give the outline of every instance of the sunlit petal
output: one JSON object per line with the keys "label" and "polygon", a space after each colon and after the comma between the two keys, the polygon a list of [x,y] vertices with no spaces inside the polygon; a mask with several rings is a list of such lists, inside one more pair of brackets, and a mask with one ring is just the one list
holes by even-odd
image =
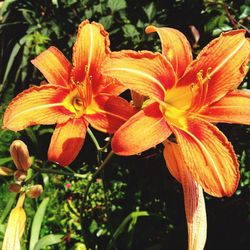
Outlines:
{"label": "sunlit petal", "polygon": [[161,27],[163,28],[158,28],[154,26],[151,25],[146,28],[146,33],[148,33],[157,32],[161,40],[162,49],[162,53],[171,63],[178,77],[181,77],[185,71],[187,66],[192,60],[192,52],[191,47],[186,37],[179,31],[175,29],[171,28]]}
{"label": "sunlit petal", "polygon": [[51,141],[48,152],[48,159],[58,163],[62,166],[66,166],[70,164],[76,157],[81,149],[83,145],[86,133],[87,126],[86,122],[82,119],[71,119],[65,123],[57,125],[55,130],[52,136]]}
{"label": "sunlit petal", "polygon": [[135,110],[134,109],[127,101],[122,98],[113,96],[99,96],[95,98],[96,104],[95,106],[91,107],[90,106],[91,110],[89,110],[85,117],[88,122],[96,129],[100,131],[109,133],[113,133],[124,123],[133,115],[135,114]]}
{"label": "sunlit petal", "polygon": [[167,141],[164,148],[164,157],[168,168],[173,176],[182,184],[184,195],[184,200],[186,217],[187,221],[188,231],[188,250],[203,250],[205,245],[206,240],[207,226],[206,213],[205,202],[202,188],[195,181],[190,173],[186,164],[183,159],[179,146],[175,143]]}
{"label": "sunlit petal", "polygon": [[204,111],[200,113],[201,116],[207,120],[211,122],[216,122],[230,123],[243,124],[250,125],[250,91],[248,90],[235,90],[230,92],[225,96],[217,102],[213,103],[213,104],[208,106]]}
{"label": "sunlit petal", "polygon": [[185,74],[178,84],[179,87],[189,85],[196,97],[195,102],[198,109],[204,104],[207,105],[220,99],[229,91],[238,87],[246,74],[248,69],[246,65],[249,60],[250,47],[249,43],[245,37],[245,30],[236,30],[221,34],[220,38],[215,39],[206,46],[200,53],[195,61],[191,63]]}
{"label": "sunlit petal", "polygon": [[225,196],[231,196],[235,191],[238,185],[240,175],[238,162],[232,146],[225,136],[213,125],[201,119],[196,118],[194,119],[190,119],[188,125],[188,130],[184,131],[173,126],[173,131],[175,134],[182,153],[189,170],[196,182],[208,193],[214,196],[220,197]]}
{"label": "sunlit petal", "polygon": [[41,72],[47,80],[49,83],[53,84],[67,87],[69,82],[70,74],[72,66],[71,65],[64,55],[55,47],[52,46],[40,54],[34,59],[31,61]]}
{"label": "sunlit petal", "polygon": [[164,57],[157,53],[153,53],[144,51],[140,52],[130,51],[123,51],[119,52],[114,52],[106,59],[104,64],[102,68],[102,72],[104,75],[112,77],[118,80],[128,88],[133,90],[145,96],[147,96],[157,101],[163,101],[166,89],[170,88],[174,86],[176,82],[176,78],[175,74],[171,65]]}
{"label": "sunlit petal", "polygon": [[7,128],[11,130],[16,131],[21,130],[27,127],[32,125],[43,124],[48,124],[61,123],[67,121],[72,115],[72,113],[64,107],[63,100],[68,94],[67,90],[63,88],[60,88],[54,85],[42,85],[44,86],[30,88],[24,91],[14,98],[8,107],[4,115],[3,124],[3,128]]}
{"label": "sunlit petal", "polygon": [[94,81],[92,82],[94,90],[100,83],[98,80],[100,76],[100,68],[106,55],[110,53],[109,47],[110,41],[109,43],[108,33],[104,29],[102,25],[94,22],[90,23],[87,19],[79,25],[77,38],[73,50],[73,62],[74,68],[73,73],[73,77],[76,82],[83,82],[86,77],[93,77]]}
{"label": "sunlit petal", "polygon": [[170,129],[162,116],[157,103],[154,103],[149,106],[144,109],[145,110],[140,111],[128,120],[115,134],[112,141],[112,148],[115,153],[121,155],[131,155],[139,153],[144,151],[162,142],[172,133]]}

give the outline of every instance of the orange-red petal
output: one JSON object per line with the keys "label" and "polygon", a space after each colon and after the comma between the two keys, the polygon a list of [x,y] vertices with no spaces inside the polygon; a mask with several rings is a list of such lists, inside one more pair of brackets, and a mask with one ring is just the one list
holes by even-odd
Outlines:
{"label": "orange-red petal", "polygon": [[250,91],[248,90],[235,90],[230,92],[225,96],[217,102],[214,103],[209,106],[202,112],[200,114],[204,119],[217,123],[217,122],[230,123],[243,124],[250,125]]}
{"label": "orange-red petal", "polygon": [[85,116],[87,121],[96,129],[100,131],[109,133],[113,133],[124,123],[133,115],[135,114],[135,109],[124,99],[120,97],[112,96],[108,96],[102,95],[104,96],[99,96],[95,97],[95,100],[97,105],[93,106],[93,108],[90,113]]}
{"label": "orange-red petal", "polygon": [[172,128],[174,133],[175,134],[186,164],[195,181],[208,193],[216,197],[231,196],[235,191],[238,185],[240,175],[239,172],[239,165],[231,143],[227,139],[215,126],[201,119],[196,118],[194,119],[190,119],[188,123],[188,129],[184,131],[175,127]]}
{"label": "orange-red petal", "polygon": [[61,51],[60,51],[55,47],[51,46],[46,50],[39,55],[34,59],[31,61],[41,72],[47,80],[49,83],[53,84],[67,87],[69,82],[70,76],[70,74],[72,67],[70,63]]}
{"label": "orange-red petal", "polygon": [[122,51],[118,52],[113,52],[105,61],[102,68],[102,73],[106,76],[108,76],[116,79],[126,86],[126,87],[135,91],[145,96],[147,96],[155,100],[160,102],[164,100],[166,89],[170,88],[174,86],[176,82],[176,77],[172,66],[163,56],[158,53],[154,53],[147,51],[136,52],[134,51]]}
{"label": "orange-red petal", "polygon": [[179,78],[182,76],[186,69],[188,65],[192,60],[192,50],[190,45],[186,37],[181,32],[177,30],[172,28],[168,28],[164,27],[158,28],[152,25],[151,25],[146,28],[146,33],[148,33],[157,32],[161,40],[162,49],[162,53],[170,62],[173,66],[174,69],[176,73]]}
{"label": "orange-red petal", "polygon": [[160,143],[166,139],[172,132],[167,124],[164,119],[157,103],[154,103],[140,111],[132,117],[124,124],[120,128],[114,135],[112,142],[112,148],[115,153],[121,155],[131,155],[135,154],[140,153]]}
{"label": "orange-red petal", "polygon": [[192,63],[190,65],[184,76],[179,80],[178,86],[185,86],[189,85],[191,89],[198,89],[197,93],[198,93],[196,100],[198,102],[198,106],[207,105],[220,99],[229,91],[235,89],[242,81],[248,69],[246,65],[249,61],[250,45],[245,36],[245,30],[235,30],[226,33],[222,33],[220,37],[211,42],[201,51],[196,60]]}
{"label": "orange-red petal", "polygon": [[37,86],[29,88],[21,93],[12,100],[5,112],[3,120],[3,127],[14,131],[18,131],[32,125],[43,124],[48,124],[61,123],[67,121],[71,117],[72,113],[64,107],[63,100],[68,94],[67,90],[54,85],[42,85],[44,86],[37,87]]}
{"label": "orange-red petal", "polygon": [[91,24],[87,19],[79,25],[78,32],[75,44],[73,50],[73,62],[74,68],[73,73],[73,77],[76,82],[83,82],[86,77],[94,79],[92,83],[94,88],[100,84],[99,80],[100,74],[100,67],[102,64],[105,57],[110,53],[109,47],[110,41],[109,43],[108,33],[106,32],[101,24],[93,22]]}
{"label": "orange-red petal", "polygon": [[86,133],[87,127],[86,122],[82,119],[70,119],[65,123],[57,125],[55,130],[52,136],[48,152],[48,160],[56,162],[62,166],[66,166],[70,164],[76,157],[80,151],[83,145]]}
{"label": "orange-red petal", "polygon": [[179,145],[172,142],[167,141],[164,145],[165,145],[164,152],[164,157],[168,167],[171,173],[177,180],[181,182],[183,188],[184,196],[185,211],[186,215],[188,230],[188,250],[203,250],[206,240],[207,226],[206,213],[205,202],[202,188],[195,181],[190,173],[186,164],[183,159],[180,149]]}

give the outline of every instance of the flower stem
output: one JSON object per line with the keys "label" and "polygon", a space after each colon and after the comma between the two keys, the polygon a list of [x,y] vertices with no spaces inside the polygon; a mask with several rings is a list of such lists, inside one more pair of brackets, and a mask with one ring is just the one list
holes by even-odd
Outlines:
{"label": "flower stem", "polygon": [[61,175],[70,176],[77,178],[86,178],[86,175],[84,174],[80,174],[69,172],[62,171],[60,170],[50,169],[46,169],[40,168],[36,166],[33,166],[32,168],[41,173],[57,174]]}
{"label": "flower stem", "polygon": [[114,152],[110,151],[106,158],[104,160],[100,165],[96,171],[96,173],[95,171],[91,177],[90,177],[86,187],[85,190],[81,204],[80,211],[80,218],[82,234],[84,238],[84,242],[86,246],[87,249],[89,249],[89,246],[87,238],[87,233],[84,226],[85,226],[84,209],[85,211],[86,203],[87,199],[89,190],[91,186],[91,185],[106,165],[110,159],[113,155],[113,153]]}
{"label": "flower stem", "polygon": [[89,127],[88,126],[87,131],[88,133],[96,147],[97,151],[101,151],[101,148],[98,141],[97,140],[95,136]]}

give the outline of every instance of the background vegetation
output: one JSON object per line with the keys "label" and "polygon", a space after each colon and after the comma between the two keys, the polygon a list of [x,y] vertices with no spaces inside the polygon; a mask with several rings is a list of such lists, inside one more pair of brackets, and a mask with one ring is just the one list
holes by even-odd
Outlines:
{"label": "background vegetation", "polygon": [[[202,47],[223,31],[238,28],[249,29],[250,0],[229,1],[197,0],[175,0],[161,1],[143,0],[139,1],[129,0],[35,0],[5,0],[0,9],[0,114],[1,118],[7,105],[14,96],[31,85],[39,84],[43,79],[41,74],[31,65],[30,60],[51,45],[58,47],[70,59],[78,24],[85,19],[102,23],[110,35],[112,50],[129,49],[141,49],[160,50],[159,38],[155,35],[145,35],[144,28],[149,24],[173,27],[182,31],[188,38],[193,47],[194,57]],[[168,172],[162,156],[162,149],[160,145],[138,156],[122,157],[115,156],[105,170],[92,185],[83,212],[88,244],[92,249],[115,249],[170,250],[187,248],[187,234],[182,192],[181,187]],[[29,245],[32,238],[32,222],[37,211],[36,223],[41,223],[41,230],[37,229],[36,233],[42,241],[40,249],[85,249],[79,218],[81,202],[90,175],[96,170],[96,149],[88,136],[84,147],[76,160],[64,171],[84,174],[87,178],[78,178],[47,173],[39,174],[34,181],[44,186],[44,194],[36,200],[26,199],[25,208],[28,218],[22,249],[32,249]],[[208,221],[208,235],[206,249],[221,250],[250,249],[249,233],[250,229],[250,128],[246,126],[219,124],[220,128],[233,144],[241,165],[241,180],[237,191],[232,198],[217,199],[206,195],[206,202]],[[26,142],[34,159],[35,164],[46,169],[60,170],[61,168],[45,160],[53,126],[36,126],[17,133],[0,129],[0,165],[14,168],[8,149],[14,139],[19,138]],[[10,177],[0,177],[0,216],[0,241],[2,241],[8,214],[16,196],[8,191],[8,186],[14,180]],[[103,146],[106,136],[93,130]],[[247,77],[240,87],[250,88]],[[48,242],[57,244],[45,246]],[[194,26],[199,33],[193,31]]]}

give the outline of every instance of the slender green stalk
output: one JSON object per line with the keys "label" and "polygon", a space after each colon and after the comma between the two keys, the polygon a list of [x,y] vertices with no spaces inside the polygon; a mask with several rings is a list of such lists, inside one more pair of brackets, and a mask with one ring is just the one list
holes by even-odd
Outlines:
{"label": "slender green stalk", "polygon": [[86,175],[84,174],[79,174],[70,172],[66,172],[61,170],[49,169],[43,169],[36,166],[31,167],[36,170],[40,173],[58,174],[61,175],[69,176],[77,178],[86,178]]}
{"label": "slender green stalk", "polygon": [[87,199],[89,190],[91,186],[91,185],[106,165],[110,159],[113,155],[113,153],[114,152],[110,151],[106,158],[104,160],[100,165],[94,174],[90,177],[86,187],[85,190],[81,204],[80,211],[80,218],[82,234],[84,238],[84,242],[86,246],[87,249],[89,249],[89,246],[87,238],[87,233],[84,226],[85,226],[84,216],[84,212]]}
{"label": "slender green stalk", "polygon": [[88,133],[96,147],[97,151],[101,151],[101,148],[98,141],[97,140],[90,128],[88,126],[87,131]]}

